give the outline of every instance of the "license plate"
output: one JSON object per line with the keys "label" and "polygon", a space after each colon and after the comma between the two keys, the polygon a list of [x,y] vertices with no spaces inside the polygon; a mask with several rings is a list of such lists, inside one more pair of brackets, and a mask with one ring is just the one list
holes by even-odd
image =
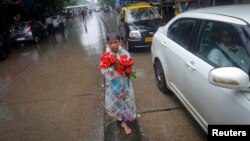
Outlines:
{"label": "license plate", "polygon": [[22,41],[26,39],[23,37],[21,38],[17,38],[16,41]]}
{"label": "license plate", "polygon": [[145,42],[152,42],[152,37],[147,37],[149,38],[145,38]]}

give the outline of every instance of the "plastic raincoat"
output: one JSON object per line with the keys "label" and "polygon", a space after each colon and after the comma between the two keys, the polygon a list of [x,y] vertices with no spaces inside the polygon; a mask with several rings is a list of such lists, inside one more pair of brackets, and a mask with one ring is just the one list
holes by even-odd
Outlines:
{"label": "plastic raincoat", "polygon": [[[104,75],[106,84],[105,85],[105,108],[108,114],[112,117],[120,121],[122,120],[126,122],[135,120],[136,116],[136,108],[135,103],[134,92],[131,81],[128,77],[120,75],[114,68],[110,67],[111,68],[101,69],[101,73]],[[127,54],[130,58],[130,54],[124,49],[120,46],[119,45],[119,49],[117,53],[112,52],[108,46],[105,52],[109,52],[113,53],[118,59],[121,55]]]}

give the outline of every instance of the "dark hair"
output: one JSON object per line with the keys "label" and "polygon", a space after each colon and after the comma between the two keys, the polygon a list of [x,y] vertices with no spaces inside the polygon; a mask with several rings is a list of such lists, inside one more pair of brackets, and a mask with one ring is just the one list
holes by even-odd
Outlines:
{"label": "dark hair", "polygon": [[111,40],[109,39],[111,38],[115,38],[119,40],[121,40],[121,38],[119,34],[117,33],[109,33],[107,36],[107,41]]}

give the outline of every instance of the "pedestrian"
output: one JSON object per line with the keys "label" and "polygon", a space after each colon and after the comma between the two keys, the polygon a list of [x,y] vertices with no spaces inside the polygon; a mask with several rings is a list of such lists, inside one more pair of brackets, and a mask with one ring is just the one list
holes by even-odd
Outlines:
{"label": "pedestrian", "polygon": [[[101,60],[100,66],[101,72],[104,75],[106,83],[105,88],[105,108],[107,113],[112,117],[118,121],[120,125],[124,130],[126,134],[131,134],[133,130],[129,127],[128,123],[134,121],[136,117],[136,108],[135,103],[134,92],[130,78],[130,76],[120,70],[125,67],[119,64],[119,62],[125,62],[127,59],[126,65],[132,65],[132,59],[127,51],[121,47],[121,41],[120,36],[116,33],[112,33],[107,36],[106,52],[102,55]],[[126,71],[128,74],[132,74],[131,68],[127,68]],[[109,55],[110,61],[111,62],[107,62],[107,56],[104,55]]]}
{"label": "pedestrian", "polygon": [[46,22],[49,34],[53,36],[54,39],[55,37],[55,33],[54,29],[53,20],[51,16],[49,16],[46,18]]}
{"label": "pedestrian", "polygon": [[64,39],[65,40],[66,40],[65,29],[65,19],[63,15],[59,15],[59,26],[61,34]]}
{"label": "pedestrian", "polygon": [[84,25],[86,22],[86,13],[84,8],[81,13]]}

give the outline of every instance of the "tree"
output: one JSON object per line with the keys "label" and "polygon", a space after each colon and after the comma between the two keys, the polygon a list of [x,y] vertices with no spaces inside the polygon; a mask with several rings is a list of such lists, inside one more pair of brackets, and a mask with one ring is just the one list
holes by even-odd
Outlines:
{"label": "tree", "polygon": [[98,0],[98,4],[101,5],[106,4],[110,5],[114,7],[115,5],[115,0]]}

